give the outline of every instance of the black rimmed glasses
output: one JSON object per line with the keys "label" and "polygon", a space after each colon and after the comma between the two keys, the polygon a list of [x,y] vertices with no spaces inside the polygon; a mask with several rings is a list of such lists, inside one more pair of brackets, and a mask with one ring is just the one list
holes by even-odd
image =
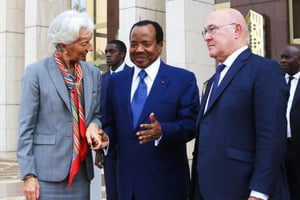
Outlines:
{"label": "black rimmed glasses", "polygon": [[217,32],[216,31],[223,27],[234,25],[238,24],[236,23],[228,23],[230,24],[218,25],[220,26],[215,25],[211,25],[207,28],[204,28],[203,32],[202,30],[202,35],[204,39],[207,33],[210,37],[211,36],[213,35]]}

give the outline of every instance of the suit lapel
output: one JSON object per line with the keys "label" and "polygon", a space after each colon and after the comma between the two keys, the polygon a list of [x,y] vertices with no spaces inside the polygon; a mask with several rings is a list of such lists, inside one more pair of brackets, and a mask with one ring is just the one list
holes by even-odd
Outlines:
{"label": "suit lapel", "polygon": [[298,81],[295,93],[293,99],[291,110],[293,110],[293,107],[297,104],[300,99],[300,81]]}
{"label": "suit lapel", "polygon": [[53,83],[59,94],[69,110],[71,112],[70,102],[69,95],[68,91],[63,78],[60,71],[55,62],[55,60],[53,56],[51,57],[50,58],[48,64],[47,62],[47,67],[49,71],[50,75],[51,78]]}
{"label": "suit lapel", "polygon": [[[224,77],[219,86],[215,94],[210,101],[212,101],[212,103],[207,107],[206,114],[208,110],[209,111],[216,101],[228,86],[233,78],[244,65],[245,61],[248,60],[249,56],[251,55],[251,51],[248,49],[247,49],[239,55],[230,68]],[[210,91],[210,88],[209,89]]]}
{"label": "suit lapel", "polygon": [[161,98],[158,97],[162,96],[163,93],[170,83],[170,79],[168,78],[168,74],[166,71],[165,63],[161,62],[159,70],[155,79],[152,86],[151,91],[150,91],[144,106],[140,116],[138,124],[139,124],[147,118],[148,118],[150,113],[154,110],[153,107],[157,105],[157,101]]}
{"label": "suit lapel", "polygon": [[[119,95],[118,101],[120,101],[122,105],[122,106],[125,110],[124,116],[128,116],[131,126],[133,124],[131,112],[131,87],[133,76],[134,68],[130,68],[125,70],[125,68],[122,72],[118,72],[123,76],[118,76],[117,79],[119,80],[115,81],[118,83],[114,89],[116,89],[117,92],[118,90],[118,97]],[[118,73],[116,76],[119,75]]]}
{"label": "suit lapel", "polygon": [[101,110],[102,114],[105,113],[106,107],[105,109],[105,105],[107,105],[107,101],[108,101],[107,97],[108,91],[108,86],[110,77],[110,73],[109,71],[105,73],[101,76],[101,84],[102,82],[101,89]]}
{"label": "suit lapel", "polygon": [[94,77],[92,77],[90,72],[89,72],[87,67],[85,63],[84,62],[80,62],[81,68],[82,66],[83,76],[83,85],[84,91],[83,89],[84,97],[84,103],[85,107],[84,108],[85,114],[85,118],[88,119],[87,115],[88,116],[89,116],[91,104],[92,100],[91,101],[93,90],[93,84],[92,86],[93,81],[89,81]]}
{"label": "suit lapel", "polygon": [[205,89],[203,90],[206,90],[202,92],[203,94],[201,98],[201,102],[197,118],[196,123],[198,126],[200,121],[200,120],[204,113],[205,108],[208,97],[209,91],[210,93],[211,86],[213,82],[213,78],[215,77],[211,77],[206,83]]}

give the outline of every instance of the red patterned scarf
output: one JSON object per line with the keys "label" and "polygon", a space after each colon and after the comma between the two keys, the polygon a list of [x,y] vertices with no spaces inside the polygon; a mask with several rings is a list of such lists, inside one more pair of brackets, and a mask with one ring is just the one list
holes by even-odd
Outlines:
{"label": "red patterned scarf", "polygon": [[72,183],[74,177],[77,173],[79,171],[81,162],[85,159],[88,149],[88,145],[86,137],[86,129],[85,116],[82,101],[83,100],[82,93],[82,81],[83,75],[81,67],[77,61],[74,65],[74,72],[69,71],[65,63],[60,55],[56,51],[54,55],[57,64],[64,79],[64,81],[68,89],[70,97],[71,108],[72,112],[73,132],[73,145],[72,162],[69,174],[68,182],[68,186],[71,187]]}

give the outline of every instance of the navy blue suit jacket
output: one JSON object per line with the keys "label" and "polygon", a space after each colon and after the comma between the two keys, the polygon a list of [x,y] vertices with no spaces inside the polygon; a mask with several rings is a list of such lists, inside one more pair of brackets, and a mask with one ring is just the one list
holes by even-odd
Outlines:
{"label": "navy blue suit jacket", "polygon": [[204,110],[210,88],[213,81],[213,77],[208,81],[201,105],[197,121],[197,133],[193,164],[193,181],[198,180],[199,188],[203,199],[208,200],[243,200],[248,198],[251,190],[263,193],[269,195],[272,200],[285,200],[289,199],[285,177],[282,167],[286,141],[286,110],[288,95],[288,90],[279,64],[275,62],[252,54],[248,48],[238,56],[221,82],[210,107],[209,106],[204,114]]}
{"label": "navy blue suit jacket", "polygon": [[[106,189],[106,196],[107,200],[117,200],[118,198],[117,185],[117,172],[116,168],[118,159],[117,154],[117,146],[116,146],[110,151],[109,155],[105,156],[103,161],[104,174]],[[104,122],[105,124],[107,107],[110,102],[110,99],[108,99],[108,95],[109,81],[111,75],[110,71],[108,71],[102,75],[101,96],[101,120],[103,124]],[[125,63],[123,71],[131,68],[128,66]]]}
{"label": "navy blue suit jacket", "polygon": [[295,158],[294,160],[296,165],[300,172],[300,160],[297,155],[300,155],[300,125],[299,121],[300,117],[300,81],[298,81],[292,104],[290,115],[290,122],[292,138],[293,142],[292,143],[293,149],[295,153]]}
{"label": "navy blue suit jacket", "polygon": [[132,80],[134,68],[120,72],[111,77],[109,95],[111,102],[107,116],[108,123],[105,129],[110,138],[110,145],[118,143],[119,162],[118,171],[119,196],[121,200],[131,200],[134,193],[135,199],[152,200],[167,200],[165,199],[180,200],[187,199],[190,179],[186,148],[186,143],[194,138],[195,124],[198,108],[199,110],[199,94],[196,79],[193,73],[183,69],[172,67],[161,62],[159,70],[145,104],[138,123],[150,123],[149,118],[150,112],[154,113],[162,128],[162,137],[158,146],[151,142],[144,144],[140,144],[136,134],[139,128],[132,125],[131,106],[130,97]]}
{"label": "navy blue suit jacket", "polygon": [[[105,118],[106,108],[109,103],[109,99],[107,97],[108,92],[109,80],[111,75],[109,70],[101,76],[101,81],[102,79],[101,86],[101,118],[102,123],[104,123]],[[123,71],[131,68],[126,64],[125,63]]]}
{"label": "navy blue suit jacket", "polygon": [[291,199],[296,199],[296,200],[300,199],[300,189],[299,191],[300,183],[300,161],[299,157],[300,153],[300,125],[299,121],[300,117],[300,84],[299,80],[294,94],[294,95],[291,107],[290,114],[290,124],[292,140],[290,142],[289,140],[286,156],[286,169],[288,177],[288,181],[291,195]]}

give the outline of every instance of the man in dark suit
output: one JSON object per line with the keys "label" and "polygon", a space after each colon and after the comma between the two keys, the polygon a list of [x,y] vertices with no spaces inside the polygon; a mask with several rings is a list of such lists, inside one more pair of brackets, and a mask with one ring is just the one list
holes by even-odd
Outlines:
{"label": "man in dark suit", "polygon": [[300,86],[299,82],[300,72],[300,49],[295,46],[288,46],[282,50],[280,63],[285,73],[285,77],[287,82],[290,87],[290,94],[288,102],[287,113],[286,113],[288,125],[287,128],[287,136],[288,140],[287,145],[287,150],[285,159],[285,163],[290,193],[292,200],[300,200],[300,161],[299,157],[300,153],[300,125],[299,121],[300,117]]}
{"label": "man in dark suit", "polygon": [[[106,62],[108,67],[108,71],[102,75],[101,100],[101,119],[102,123],[105,123],[106,117],[106,108],[108,104],[109,104],[111,100],[107,98],[107,93],[110,76],[113,74],[130,68],[125,62],[126,50],[126,46],[123,41],[117,40],[112,40],[107,43],[105,51],[106,58]],[[109,155],[103,157],[103,163],[102,162],[102,157],[101,152],[98,151],[96,155],[96,165],[101,168],[103,164],[106,191],[106,200],[118,200],[117,183],[117,172],[116,168],[117,164],[117,148],[116,146],[110,151]]]}
{"label": "man in dark suit", "polygon": [[[107,122],[104,129],[109,136],[109,149],[117,143],[118,145],[118,188],[120,200],[165,200],[167,199],[178,200],[188,199],[188,195],[190,176],[186,148],[186,143],[194,138],[195,124],[196,117],[199,106],[199,94],[196,79],[193,73],[183,69],[170,66],[166,64],[159,58],[163,47],[163,32],[161,27],[157,22],[145,20],[133,25],[130,32],[130,57],[135,66],[131,69],[122,71],[111,77],[109,87],[108,96],[111,101],[108,107],[107,118]],[[141,99],[146,99],[139,111],[136,105],[142,102],[136,97],[139,92]],[[143,73],[145,78],[138,77]]]}
{"label": "man in dark suit", "polygon": [[193,172],[194,194],[199,194],[195,199],[214,200],[253,200],[264,199],[288,200],[289,198],[283,170],[283,162],[286,140],[286,121],[285,117],[288,94],[287,86],[282,75],[282,70],[277,62],[252,54],[248,47],[249,37],[246,23],[241,13],[234,9],[222,9],[214,11],[208,16],[203,33],[204,39],[207,44],[209,55],[219,63],[223,70],[218,67],[217,72],[208,82],[201,104],[197,121],[196,138],[193,165]]}

